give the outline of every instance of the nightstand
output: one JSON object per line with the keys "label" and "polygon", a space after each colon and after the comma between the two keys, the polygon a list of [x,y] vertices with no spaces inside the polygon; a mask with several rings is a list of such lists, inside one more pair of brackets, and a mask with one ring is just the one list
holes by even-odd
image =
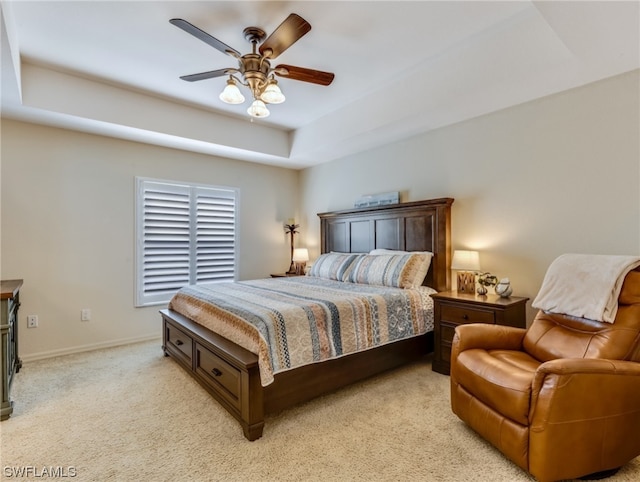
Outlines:
{"label": "nightstand", "polygon": [[495,294],[479,295],[452,291],[438,293],[431,295],[434,301],[434,356],[432,366],[433,371],[448,375],[450,371],[450,365],[451,347],[456,326],[471,323],[484,323],[526,328],[526,303],[529,298],[512,296],[505,299]]}

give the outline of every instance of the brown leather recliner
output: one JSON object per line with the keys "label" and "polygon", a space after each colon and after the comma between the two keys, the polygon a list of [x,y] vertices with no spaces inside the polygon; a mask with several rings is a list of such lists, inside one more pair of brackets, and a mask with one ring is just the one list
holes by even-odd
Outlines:
{"label": "brown leather recliner", "polygon": [[640,270],[627,273],[618,301],[618,311],[613,324],[562,315],[539,312],[528,329],[482,324],[458,325],[453,342],[451,360],[451,405],[454,413],[515,463],[542,482],[575,478],[619,468],[640,454]]}

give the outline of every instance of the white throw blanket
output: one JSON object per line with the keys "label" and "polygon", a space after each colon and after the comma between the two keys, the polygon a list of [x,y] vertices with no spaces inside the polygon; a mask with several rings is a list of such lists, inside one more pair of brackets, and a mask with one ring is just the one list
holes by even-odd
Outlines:
{"label": "white throw blanket", "polygon": [[553,313],[560,313],[610,323],[614,322],[618,307],[618,299],[626,274],[640,265],[640,256],[604,255],[564,254],[555,259],[549,267],[546,273],[540,290],[532,304],[534,308]]}

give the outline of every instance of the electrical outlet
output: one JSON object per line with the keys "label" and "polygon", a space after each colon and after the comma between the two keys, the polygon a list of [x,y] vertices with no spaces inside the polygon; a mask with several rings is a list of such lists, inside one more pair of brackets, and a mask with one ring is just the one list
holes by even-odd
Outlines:
{"label": "electrical outlet", "polygon": [[27,327],[30,328],[37,328],[38,326],[38,316],[36,315],[27,315]]}
{"label": "electrical outlet", "polygon": [[81,310],[81,321],[90,321],[91,317],[91,310],[87,308]]}

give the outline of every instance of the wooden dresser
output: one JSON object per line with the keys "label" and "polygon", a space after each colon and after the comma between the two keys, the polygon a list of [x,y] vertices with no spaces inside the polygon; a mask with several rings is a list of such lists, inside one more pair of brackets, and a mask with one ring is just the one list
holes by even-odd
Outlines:
{"label": "wooden dresser", "polygon": [[481,295],[461,293],[454,291],[431,294],[434,301],[434,354],[432,369],[437,372],[448,375],[450,371],[451,348],[456,326],[471,323],[482,323],[495,324],[526,328],[526,304],[528,298],[514,296],[506,298],[493,294]]}
{"label": "wooden dresser", "polygon": [[0,420],[7,420],[13,411],[13,403],[10,398],[10,392],[14,376],[20,369],[22,364],[18,354],[18,309],[20,305],[19,298],[19,292],[23,282],[22,280],[2,280],[0,283],[1,318],[0,329],[0,350],[1,372],[2,382],[0,388]]}

